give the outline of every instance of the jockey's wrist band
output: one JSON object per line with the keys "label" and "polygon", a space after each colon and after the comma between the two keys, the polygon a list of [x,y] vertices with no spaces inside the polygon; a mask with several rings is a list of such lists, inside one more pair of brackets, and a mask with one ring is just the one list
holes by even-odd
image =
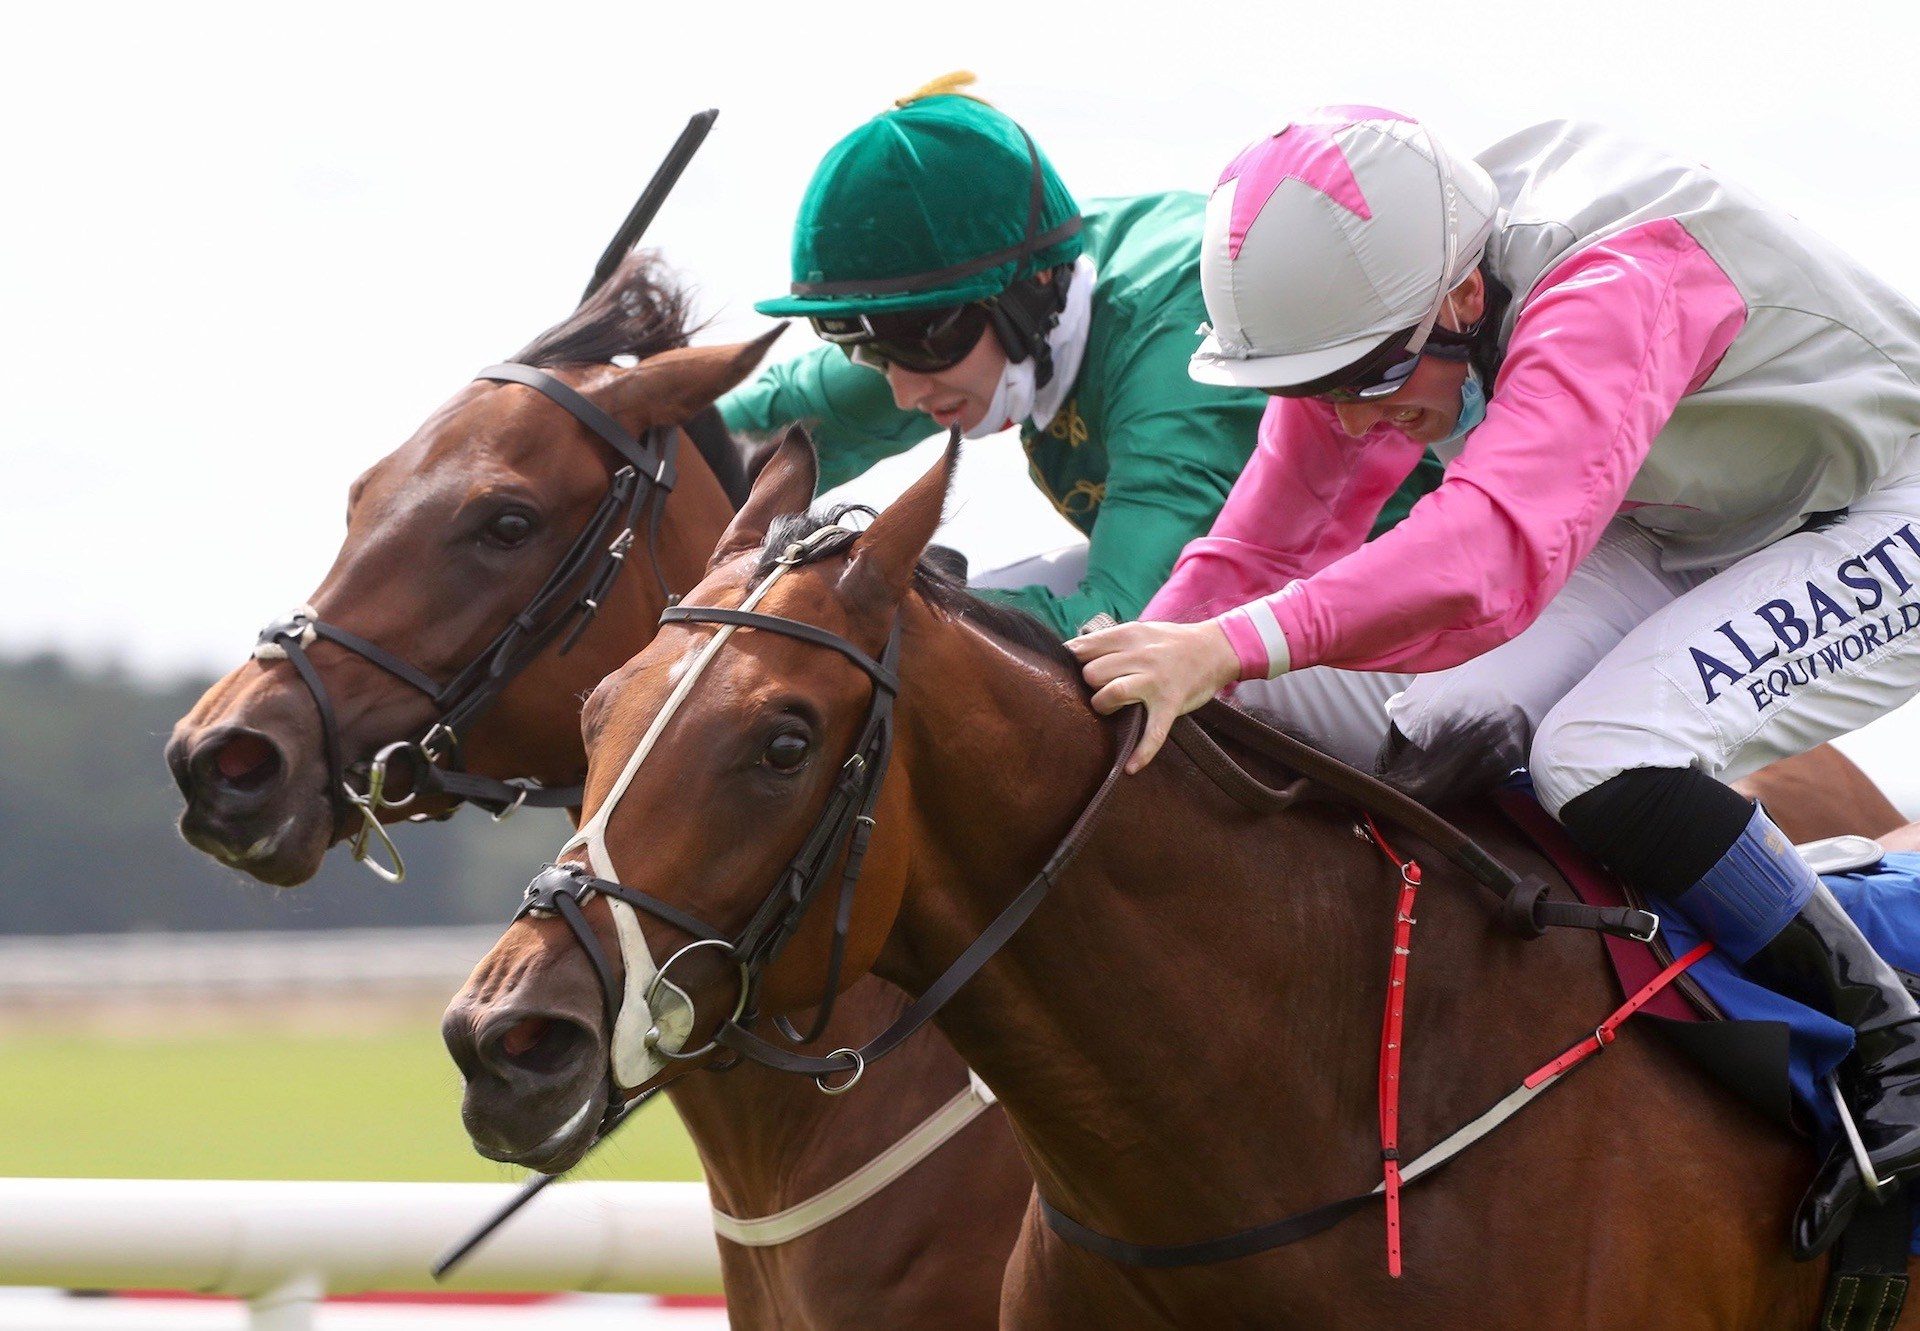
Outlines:
{"label": "jockey's wrist band", "polygon": [[1226,635],[1240,661],[1242,680],[1275,678],[1288,671],[1290,663],[1290,653],[1286,639],[1270,607],[1265,600],[1257,600],[1224,613],[1214,620]]}

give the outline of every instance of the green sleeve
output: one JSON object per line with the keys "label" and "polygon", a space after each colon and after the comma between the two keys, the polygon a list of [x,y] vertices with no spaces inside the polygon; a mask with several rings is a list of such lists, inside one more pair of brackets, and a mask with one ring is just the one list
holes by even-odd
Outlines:
{"label": "green sleeve", "polygon": [[819,456],[821,492],[855,478],[881,460],[903,452],[940,431],[926,414],[896,408],[884,374],[852,363],[837,347],[823,345],[766,369],[754,381],[723,397],[717,405],[728,428],[740,434],[771,435],[796,423],[808,428]]}
{"label": "green sleeve", "polygon": [[1096,614],[1104,613],[1123,623],[1136,618],[1169,575],[1178,554],[1189,541],[1206,534],[1255,444],[1265,397],[1255,392],[1198,385],[1189,378],[1186,365],[1194,340],[1189,323],[1155,331],[1122,365],[1109,369],[1111,392],[1104,434],[1109,466],[1105,493],[1091,533],[1087,576],[1073,593],[1059,597],[1041,586],[981,593],[1013,603],[1069,637]]}

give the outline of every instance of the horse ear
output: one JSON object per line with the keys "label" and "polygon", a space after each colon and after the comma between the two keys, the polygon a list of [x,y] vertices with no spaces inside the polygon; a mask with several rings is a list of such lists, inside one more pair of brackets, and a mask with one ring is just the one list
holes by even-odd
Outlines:
{"label": "horse ear", "polygon": [[709,561],[710,572],[746,551],[761,547],[769,528],[776,519],[804,510],[812,501],[817,480],[817,461],[812,443],[803,428],[796,426],[789,429],[769,461],[761,468],[747,500],[728,526]]}
{"label": "horse ear", "polygon": [[880,599],[890,608],[904,598],[916,566],[939,527],[959,457],[960,435],[956,428],[938,462],[871,522],[859,539],[841,582],[855,600]]}
{"label": "horse ear", "polygon": [[748,343],[679,348],[650,356],[631,369],[620,372],[593,395],[600,406],[622,422],[641,429],[684,422],[749,377],[787,326],[782,324]]}

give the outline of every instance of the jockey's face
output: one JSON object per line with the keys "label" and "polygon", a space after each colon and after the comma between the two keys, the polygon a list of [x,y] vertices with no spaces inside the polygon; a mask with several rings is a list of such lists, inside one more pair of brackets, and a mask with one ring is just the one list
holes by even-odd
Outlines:
{"label": "jockey's face", "polygon": [[[1467,363],[1423,355],[1403,387],[1388,396],[1371,401],[1335,404],[1333,408],[1343,430],[1352,437],[1361,437],[1383,422],[1422,443],[1431,444],[1449,436],[1458,421],[1461,389],[1469,369]],[[1477,270],[1452,291],[1439,319],[1450,329],[1469,327],[1483,313],[1485,290],[1481,274]]]}
{"label": "jockey's face", "polygon": [[957,425],[965,432],[979,426],[991,403],[1006,363],[1006,355],[991,327],[987,327],[965,359],[947,369],[930,374],[917,372],[889,362],[886,375],[896,405],[905,410],[917,410],[928,414],[944,430]]}

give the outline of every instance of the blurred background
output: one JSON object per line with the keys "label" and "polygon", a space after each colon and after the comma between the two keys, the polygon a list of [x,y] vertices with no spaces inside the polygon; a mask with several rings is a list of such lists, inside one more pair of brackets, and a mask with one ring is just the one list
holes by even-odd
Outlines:
{"label": "blurred background", "polygon": [[[1920,294],[1913,220],[1920,141],[1910,77],[1888,71],[1916,34],[1910,6],[1704,8],[1628,2],[1579,11],[1503,0],[1466,6],[1011,4],[902,7],[414,4],[33,6],[12,11],[0,52],[6,207],[0,210],[0,852],[0,1174],[486,1179],[505,1175],[470,1153],[457,1121],[458,1081],[436,1038],[437,1013],[564,832],[559,819],[524,813],[500,828],[471,813],[406,837],[410,880],[390,888],[343,861],[297,892],[274,892],[222,869],[178,842],[161,743],[208,680],[243,659],[258,626],[314,587],[338,545],[347,484],[468,379],[565,314],[611,231],[690,112],[714,105],[721,120],[650,236],[697,291],[714,341],[761,330],[750,301],[785,289],[788,226],[805,181],[830,143],[895,97],[954,67],[979,71],[979,91],[1025,123],[1081,197],[1208,186],[1239,146],[1318,102],[1368,102],[1418,113],[1468,153],[1536,119],[1599,118],[1712,163],[1798,213],[1908,292]],[[948,537],[983,567],[1061,543],[1071,534],[1026,482],[1019,446],[1009,436],[972,445]],[[697,1178],[692,1152],[663,1110],[587,1165],[588,1175]],[[1845,744],[1910,816],[1920,810],[1911,710]],[[927,465],[924,453],[887,463],[849,492],[879,502]],[[775,353],[806,349],[801,327]]]}

